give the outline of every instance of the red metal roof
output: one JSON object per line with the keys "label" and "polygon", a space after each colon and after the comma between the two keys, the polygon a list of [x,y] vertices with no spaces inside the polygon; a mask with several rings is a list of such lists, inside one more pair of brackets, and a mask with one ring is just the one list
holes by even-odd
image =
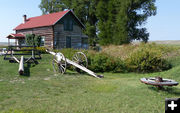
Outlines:
{"label": "red metal roof", "polygon": [[22,34],[21,33],[17,34],[11,34],[7,36],[7,38],[12,39],[24,38],[26,37]]}
{"label": "red metal roof", "polygon": [[53,25],[59,20],[66,14],[71,10],[65,10],[67,11],[63,11],[55,13],[48,14],[40,16],[34,17],[27,19],[27,20],[26,22],[19,25],[13,30],[16,30],[26,29],[33,28],[47,26],[51,26]]}

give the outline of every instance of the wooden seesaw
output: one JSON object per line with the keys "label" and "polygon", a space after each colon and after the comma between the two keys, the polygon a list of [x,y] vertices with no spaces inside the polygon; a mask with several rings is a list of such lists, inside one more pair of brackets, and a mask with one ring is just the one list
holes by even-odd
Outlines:
{"label": "wooden seesaw", "polygon": [[[7,51],[4,55],[4,60],[9,60],[9,62],[14,62],[19,63],[19,67],[18,71],[20,75],[23,75],[24,73],[24,63],[32,63],[32,62],[36,64],[37,64],[36,58],[37,59],[41,59],[40,52],[35,49],[35,46],[8,46],[8,50]],[[30,57],[25,58],[24,55],[29,55]],[[16,57],[18,56],[22,56],[20,58]],[[28,49],[30,47],[33,49]],[[38,55],[38,57],[35,56]],[[25,51],[27,52],[24,52]]]}
{"label": "wooden seesaw", "polygon": [[98,78],[102,78],[105,76],[101,75],[98,75],[92,71],[88,69],[87,70],[88,63],[86,55],[82,52],[78,52],[73,56],[73,60],[70,60],[67,58],[61,53],[60,52],[56,53],[51,51],[47,49],[46,52],[47,52],[54,56],[53,59],[53,61],[52,62],[54,71],[58,72],[62,74],[65,73],[67,66],[67,65],[71,65],[75,67],[76,69],[76,71],[80,72],[81,70],[85,72],[94,77]]}

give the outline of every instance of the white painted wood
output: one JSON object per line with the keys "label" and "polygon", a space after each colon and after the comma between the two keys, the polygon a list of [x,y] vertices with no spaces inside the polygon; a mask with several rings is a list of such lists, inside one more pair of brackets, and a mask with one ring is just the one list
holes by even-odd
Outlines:
{"label": "white painted wood", "polygon": [[19,65],[19,70],[18,70],[20,75],[22,75],[24,72],[24,57],[22,55],[21,58]]}
{"label": "white painted wood", "polygon": [[[93,76],[97,78],[99,78],[94,72],[90,70],[85,67],[78,64],[66,58],[67,63],[72,65],[84,71]],[[58,61],[64,60],[66,59],[63,59],[57,52],[57,54],[54,52],[46,50],[48,52],[53,55],[56,55]]]}
{"label": "white painted wood", "polygon": [[20,62],[17,58],[13,56],[12,58],[18,63],[20,63]]}

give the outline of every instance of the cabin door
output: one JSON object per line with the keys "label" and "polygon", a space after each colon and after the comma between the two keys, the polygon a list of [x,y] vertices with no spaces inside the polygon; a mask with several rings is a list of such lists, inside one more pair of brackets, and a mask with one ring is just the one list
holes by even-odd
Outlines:
{"label": "cabin door", "polygon": [[71,48],[71,38],[72,37],[68,36],[66,38],[66,48]]}

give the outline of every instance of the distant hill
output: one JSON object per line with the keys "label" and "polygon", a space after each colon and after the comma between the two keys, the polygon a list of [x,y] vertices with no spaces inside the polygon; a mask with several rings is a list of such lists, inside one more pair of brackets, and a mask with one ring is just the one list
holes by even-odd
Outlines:
{"label": "distant hill", "polygon": [[8,46],[8,42],[0,42],[0,46]]}
{"label": "distant hill", "polygon": [[[163,44],[176,45],[180,45],[180,40],[158,40],[156,41],[149,41],[149,43]],[[135,41],[132,43],[136,44],[141,43],[139,41]]]}
{"label": "distant hill", "polygon": [[169,44],[176,45],[180,45],[180,40],[166,40],[162,41],[156,40],[158,41],[148,41],[150,42],[154,42],[158,44]]}
{"label": "distant hill", "polygon": [[[161,40],[163,41],[158,40],[156,41],[149,41],[150,43],[154,42],[158,44],[169,44],[176,45],[180,45],[180,40],[163,40],[165,41]],[[8,42],[0,42],[0,46],[8,46]],[[139,42],[135,42],[133,43],[137,43]],[[12,42],[13,44],[15,43],[13,42]]]}

